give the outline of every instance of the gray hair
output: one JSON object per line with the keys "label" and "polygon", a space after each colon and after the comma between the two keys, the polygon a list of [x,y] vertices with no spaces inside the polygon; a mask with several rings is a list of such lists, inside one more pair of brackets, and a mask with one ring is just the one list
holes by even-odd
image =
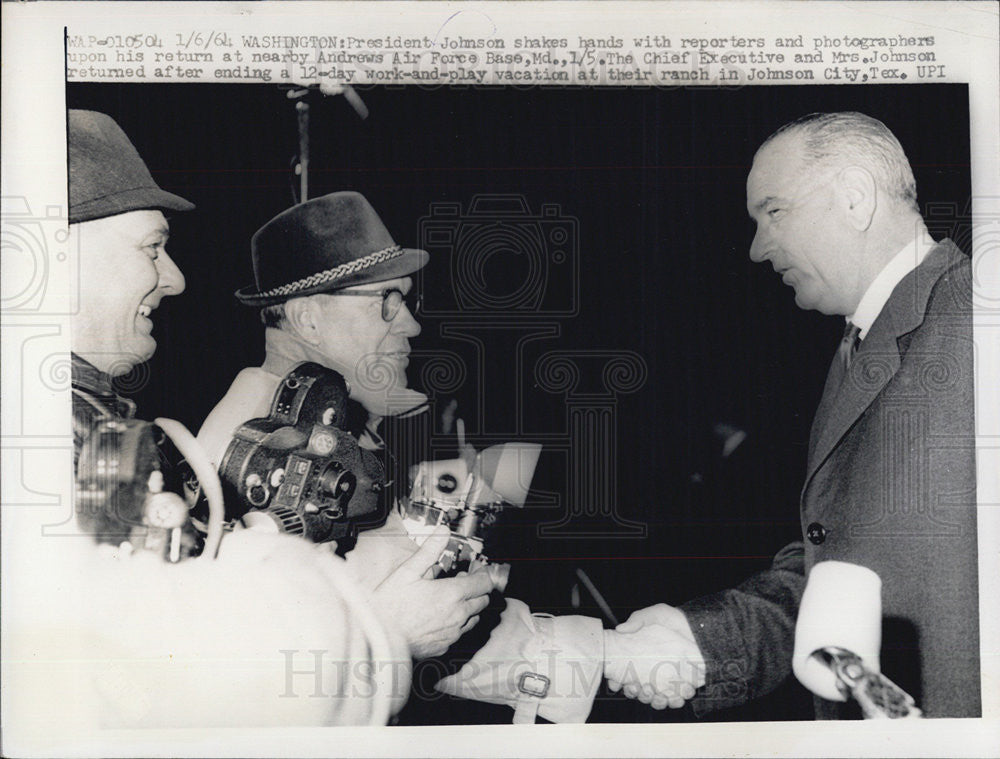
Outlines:
{"label": "gray hair", "polygon": [[260,318],[265,327],[281,329],[284,325],[286,319],[285,302],[267,306],[262,308],[260,312]]}
{"label": "gray hair", "polygon": [[797,134],[803,138],[803,157],[810,168],[822,168],[842,164],[846,161],[855,161],[872,173],[878,186],[892,197],[918,212],[916,186],[911,166],[897,138],[881,121],[858,112],[811,113],[783,126],[766,139],[762,147],[784,134]]}

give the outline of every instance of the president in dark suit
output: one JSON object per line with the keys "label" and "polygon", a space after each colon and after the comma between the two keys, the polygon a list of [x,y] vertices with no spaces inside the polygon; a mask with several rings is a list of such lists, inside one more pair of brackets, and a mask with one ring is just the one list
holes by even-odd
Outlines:
{"label": "president in dark suit", "polygon": [[883,123],[860,113],[811,114],[779,129],[757,151],[747,182],[747,208],[758,228],[749,253],[754,262],[768,262],[793,290],[798,307],[846,317],[845,335],[834,357],[810,435],[807,472],[800,499],[802,540],[780,550],[771,567],[738,586],[673,608],[662,604],[636,612],[619,630],[634,631],[653,625],[664,629],[662,661],[677,656],[669,642],[682,638],[696,643],[702,660],[649,673],[607,673],[612,687],[661,709],[691,699],[698,716],[769,692],[792,673],[795,649],[795,675],[817,695],[817,718],[852,716],[838,691],[806,666],[812,642],[853,646],[866,662],[909,691],[928,717],[972,717],[981,715],[979,660],[972,317],[970,260],[951,241],[933,242],[919,213],[912,170],[899,142]]}

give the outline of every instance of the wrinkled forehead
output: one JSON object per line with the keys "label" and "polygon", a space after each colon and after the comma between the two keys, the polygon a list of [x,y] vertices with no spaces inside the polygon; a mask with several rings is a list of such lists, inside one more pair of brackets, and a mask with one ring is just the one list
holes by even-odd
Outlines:
{"label": "wrinkled forehead", "polygon": [[769,200],[785,198],[793,194],[796,186],[807,178],[803,166],[801,138],[794,135],[781,135],[760,148],[755,156],[747,181],[747,208],[751,215],[760,210]]}

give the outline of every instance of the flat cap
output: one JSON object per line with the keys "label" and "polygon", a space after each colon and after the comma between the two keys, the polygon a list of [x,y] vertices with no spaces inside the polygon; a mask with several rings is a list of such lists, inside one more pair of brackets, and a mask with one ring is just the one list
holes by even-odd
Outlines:
{"label": "flat cap", "polygon": [[74,223],[92,220],[137,210],[150,209],[185,211],[194,209],[194,205],[181,197],[165,191],[158,186],[130,140],[114,120],[105,114],[92,111],[70,109],[68,121],[69,205],[69,222]]}

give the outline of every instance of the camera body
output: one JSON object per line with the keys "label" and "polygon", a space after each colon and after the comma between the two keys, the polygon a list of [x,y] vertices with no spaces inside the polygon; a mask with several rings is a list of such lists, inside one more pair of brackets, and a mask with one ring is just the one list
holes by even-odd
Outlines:
{"label": "camera body", "polygon": [[398,508],[404,526],[418,545],[422,543],[427,533],[443,523],[450,531],[449,541],[436,562],[443,574],[452,575],[459,571],[487,571],[493,581],[495,589],[503,593],[509,579],[510,565],[491,562],[484,553],[484,542],[488,531],[505,505],[501,502],[474,505],[442,501],[411,493],[411,497],[400,501]]}
{"label": "camera body", "polygon": [[404,522],[415,534],[442,524],[449,527],[451,534],[447,545],[438,561],[442,571],[463,570],[471,571],[481,564],[487,564],[488,560],[484,553],[484,544],[487,533],[504,507],[502,502],[478,504],[457,503],[432,499],[412,493],[410,498],[402,500],[399,506],[400,514]]}
{"label": "camera body", "polygon": [[268,417],[247,421],[236,430],[219,467],[226,506],[226,520],[243,520],[246,525],[262,524],[318,542],[348,539],[356,534],[355,520],[376,511],[385,482],[384,468],[375,453],[362,449],[349,429],[356,428],[360,412],[349,399],[347,384],[340,374],[310,361],[295,366],[283,379],[275,393]]}
{"label": "camera body", "polygon": [[439,525],[447,526],[450,532],[449,541],[438,560],[438,566],[446,573],[483,570],[489,573],[497,590],[504,592],[509,575],[510,565],[491,562],[484,553],[484,546],[489,533],[502,511],[508,507],[523,508],[541,449],[540,445],[528,443],[506,443],[485,448],[472,460],[467,457],[449,460],[421,462],[415,469],[409,497],[400,499],[398,509],[403,525],[413,540],[419,544]]}
{"label": "camera body", "polygon": [[133,550],[149,550],[172,562],[200,553],[203,542],[189,520],[189,504],[180,494],[185,492],[184,469],[178,465],[180,454],[158,424],[134,419],[108,419],[97,420],[81,448],[75,483],[76,508],[79,525],[99,542],[117,546],[127,542]]}

